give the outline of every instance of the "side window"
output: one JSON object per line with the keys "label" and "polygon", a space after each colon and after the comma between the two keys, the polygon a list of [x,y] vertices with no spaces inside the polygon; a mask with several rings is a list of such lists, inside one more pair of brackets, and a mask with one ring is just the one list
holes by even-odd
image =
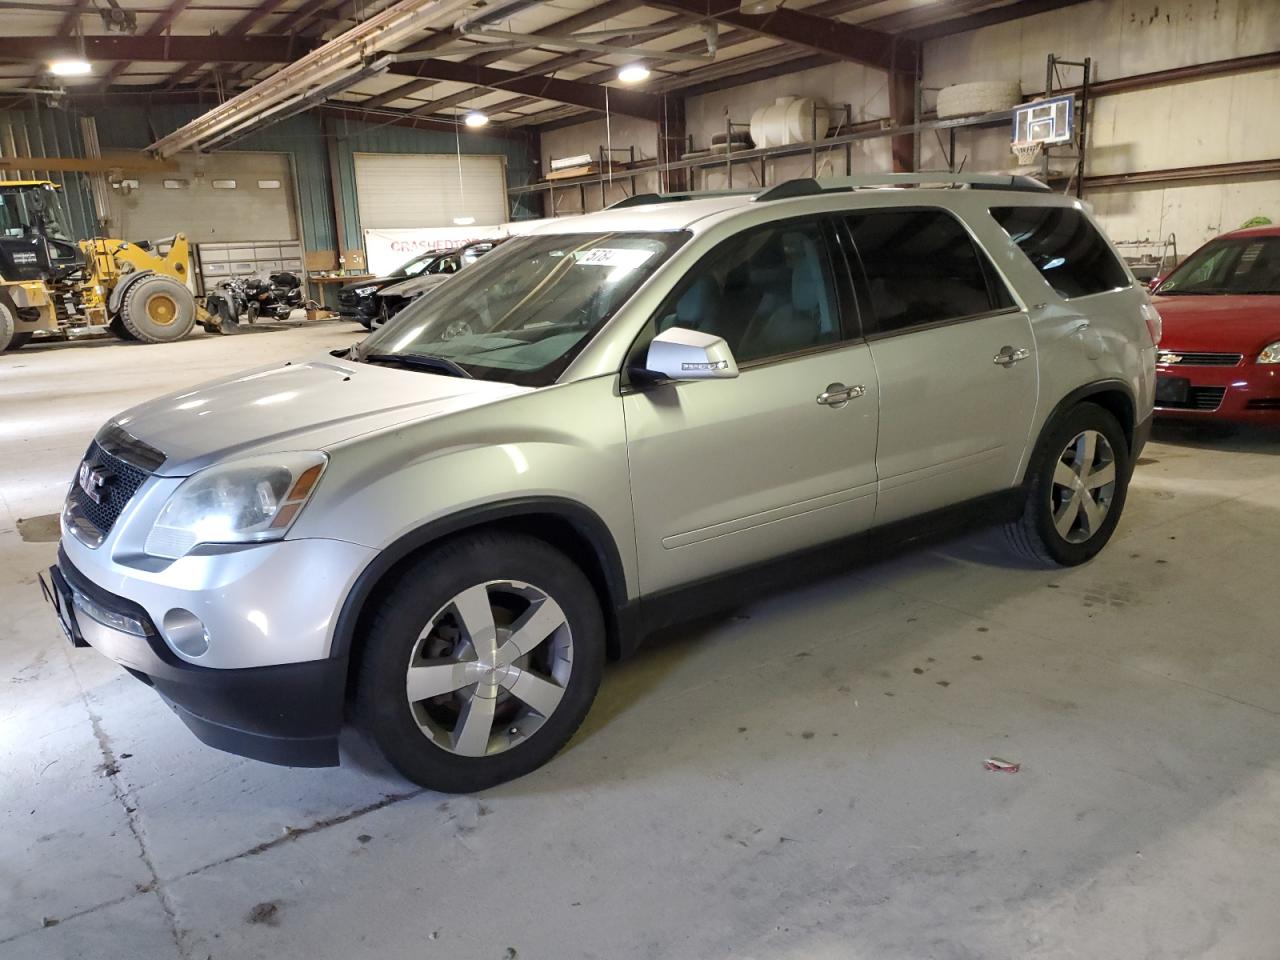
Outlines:
{"label": "side window", "polygon": [[815,222],[790,222],[754,229],[722,243],[693,268],[656,316],[656,332],[678,326],[723,336],[739,363],[767,359],[843,340],[837,297],[833,290],[830,263],[821,225]]}
{"label": "side window", "polygon": [[984,314],[1011,306],[1013,302],[1007,290],[960,222],[952,215],[939,209],[893,209],[855,213],[845,218],[865,273],[869,298],[874,313],[877,333],[896,332],[919,326]]}
{"label": "side window", "polygon": [[1069,206],[992,207],[991,214],[1060,296],[1068,299],[1130,286],[1131,281],[1128,274],[1100,234],[1080,211]]}

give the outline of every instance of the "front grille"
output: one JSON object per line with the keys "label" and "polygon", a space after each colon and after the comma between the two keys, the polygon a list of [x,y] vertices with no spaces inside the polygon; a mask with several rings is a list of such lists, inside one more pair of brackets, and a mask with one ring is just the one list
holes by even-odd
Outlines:
{"label": "front grille", "polygon": [[1204,387],[1190,386],[1188,393],[1188,399],[1184,402],[1162,402],[1158,405],[1162,409],[1192,410],[1210,412],[1215,411],[1220,407],[1226,391],[1226,387]]}
{"label": "front grille", "polygon": [[1159,350],[1157,358],[1157,363],[1174,366],[1235,366],[1241,361],[1242,355],[1238,353],[1192,352],[1171,350]]}
{"label": "front grille", "polygon": [[343,290],[338,293],[338,303],[343,306],[354,306],[359,302],[360,298],[352,291]]}
{"label": "front grille", "polygon": [[95,438],[84,458],[82,469],[101,478],[102,482],[96,488],[100,498],[96,502],[82,486],[79,474],[73,481],[68,499],[75,512],[99,531],[103,537],[109,532],[123,510],[149,475],[146,471],[110,453]]}
{"label": "front grille", "polygon": [[1257,398],[1248,400],[1246,404],[1247,408],[1251,409],[1268,410],[1280,410],[1280,397],[1276,398]]}

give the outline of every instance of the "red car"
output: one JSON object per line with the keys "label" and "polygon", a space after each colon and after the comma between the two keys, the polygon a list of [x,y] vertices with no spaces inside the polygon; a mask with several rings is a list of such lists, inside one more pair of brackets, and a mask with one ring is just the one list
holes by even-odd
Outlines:
{"label": "red car", "polygon": [[1153,289],[1153,301],[1164,322],[1157,359],[1156,414],[1230,421],[1280,424],[1280,227],[1270,226],[1227,233],[1205,244],[1179,265]]}

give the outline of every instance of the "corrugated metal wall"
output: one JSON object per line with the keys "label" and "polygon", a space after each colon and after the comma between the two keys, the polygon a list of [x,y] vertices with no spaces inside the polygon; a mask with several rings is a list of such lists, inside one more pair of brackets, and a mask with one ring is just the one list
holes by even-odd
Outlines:
{"label": "corrugated metal wall", "polygon": [[[292,156],[297,181],[299,210],[306,250],[337,250],[332,217],[332,189],[328,169],[328,146],[325,127],[336,140],[343,209],[348,240],[354,244],[362,243],[352,155],[356,152],[417,153],[451,153],[457,148],[452,133],[338,119],[322,120],[318,113],[307,113],[289,119],[235,143],[231,149],[283,152]],[[148,107],[95,111],[102,149],[140,149],[206,111],[212,104],[161,104]],[[508,186],[528,183],[534,175],[533,155],[526,142],[462,133],[463,153],[497,153],[506,157]],[[523,206],[512,211],[513,217],[538,215]]]}
{"label": "corrugated metal wall", "polygon": [[[84,148],[79,126],[79,114],[72,111],[43,108],[26,110],[0,111],[0,157],[35,156],[76,158],[84,156]],[[75,239],[85,239],[97,233],[97,218],[93,207],[88,178],[84,174],[25,168],[21,169],[3,168],[0,172],[0,179],[47,179],[63,185],[63,201],[69,220],[68,228]]]}

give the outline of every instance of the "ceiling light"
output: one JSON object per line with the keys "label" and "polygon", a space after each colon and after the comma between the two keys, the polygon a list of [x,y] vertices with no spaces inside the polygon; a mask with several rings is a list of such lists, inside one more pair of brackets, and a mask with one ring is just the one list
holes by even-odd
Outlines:
{"label": "ceiling light", "polygon": [[457,217],[453,218],[453,223],[458,226],[467,226],[475,224],[475,218],[470,216],[465,216],[463,217]]}
{"label": "ceiling light", "polygon": [[62,77],[85,76],[92,73],[92,65],[86,60],[78,58],[54,61],[50,63],[50,70],[53,75]]}
{"label": "ceiling light", "polygon": [[764,15],[776,12],[780,4],[779,0],[740,0],[740,13],[748,15]]}
{"label": "ceiling light", "polygon": [[464,120],[465,124],[469,127],[476,128],[485,126],[489,121],[488,116],[480,112],[474,111],[466,114]]}
{"label": "ceiling light", "polygon": [[618,79],[626,83],[637,83],[646,80],[650,75],[650,70],[642,64],[629,64],[621,68],[618,72]]}

